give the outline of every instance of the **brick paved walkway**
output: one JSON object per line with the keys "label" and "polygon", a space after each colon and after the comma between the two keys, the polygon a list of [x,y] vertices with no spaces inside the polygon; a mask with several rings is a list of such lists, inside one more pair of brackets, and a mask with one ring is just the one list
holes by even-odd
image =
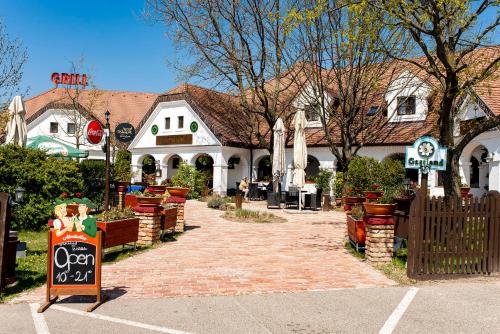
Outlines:
{"label": "brick paved walkway", "polygon": [[[395,283],[368,265],[352,257],[343,247],[345,230],[344,214],[339,212],[321,212],[305,214],[291,214],[281,210],[270,210],[288,219],[287,223],[265,224],[252,224],[227,221],[219,217],[224,213],[206,207],[206,203],[190,200],[186,205],[187,231],[174,242],[165,243],[159,247],[111,265],[104,265],[102,279],[104,287],[113,294],[125,297],[156,297],[214,295],[235,295],[239,294],[323,290],[339,288],[354,288],[395,285]],[[38,289],[18,298],[17,301],[43,300],[44,289]],[[265,210],[264,202],[244,204],[246,208]]]}

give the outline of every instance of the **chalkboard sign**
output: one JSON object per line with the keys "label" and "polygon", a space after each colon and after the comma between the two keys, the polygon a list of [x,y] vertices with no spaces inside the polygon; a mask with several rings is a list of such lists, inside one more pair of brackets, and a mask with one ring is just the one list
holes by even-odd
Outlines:
{"label": "chalkboard sign", "polygon": [[116,126],[115,131],[115,138],[121,142],[128,142],[134,139],[135,135],[135,128],[129,123],[121,123]]}
{"label": "chalkboard sign", "polygon": [[54,246],[54,251],[52,277],[52,286],[61,285],[95,285],[96,279],[96,249],[95,245],[84,242],[64,242]]}
{"label": "chalkboard sign", "polygon": [[99,231],[93,237],[83,232],[67,231],[59,235],[55,229],[49,230],[49,254],[47,272],[47,286],[46,303],[39,308],[38,312],[42,312],[50,306],[60,295],[95,295],[97,299],[95,304],[87,309],[91,311],[101,304],[101,232]]}

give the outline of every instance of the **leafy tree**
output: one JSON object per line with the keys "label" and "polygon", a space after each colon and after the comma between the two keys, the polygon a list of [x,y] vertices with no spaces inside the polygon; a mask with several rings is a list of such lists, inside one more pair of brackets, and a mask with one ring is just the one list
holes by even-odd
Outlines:
{"label": "leafy tree", "polygon": [[[88,198],[99,207],[103,206],[105,191],[105,161],[101,160],[85,159],[80,162],[79,166],[82,176],[83,186],[82,190],[83,196]],[[111,172],[114,170],[112,168]]]}
{"label": "leafy tree", "polygon": [[382,0],[368,2],[381,12],[390,14],[397,24],[407,30],[418,47],[418,52],[423,55],[423,59],[394,58],[404,61],[427,74],[435,83],[437,89],[436,100],[436,111],[439,116],[438,122],[440,143],[448,148],[447,166],[443,174],[443,183],[446,196],[457,196],[459,192],[459,159],[465,146],[480,134],[499,125],[500,116],[490,116],[458,137],[453,134],[459,124],[459,114],[466,96],[474,96],[474,88],[479,85],[488,86],[487,81],[493,76],[500,65],[500,48],[486,48],[493,45],[496,29],[500,23],[499,0],[449,0],[445,1],[437,0],[420,1],[402,0]]}
{"label": "leafy tree", "polygon": [[13,228],[28,229],[37,229],[45,225],[52,214],[52,202],[64,192],[72,194],[81,191],[83,184],[77,163],[72,160],[65,160],[48,157],[42,151],[11,145],[0,146],[0,191],[9,193],[13,196],[17,187],[21,185],[25,190],[25,202],[14,207],[13,214]]}
{"label": "leafy tree", "polygon": [[116,154],[114,166],[114,179],[118,181],[122,181],[129,182],[131,178],[131,173],[130,169],[131,161],[131,153],[127,150],[119,150]]}
{"label": "leafy tree", "polygon": [[202,172],[198,171],[195,167],[184,162],[181,162],[178,169],[177,174],[172,177],[172,182],[174,186],[181,187],[185,187],[191,189],[187,195],[189,199],[195,199],[200,197],[205,189],[206,177]]}
{"label": "leafy tree", "polygon": [[357,156],[352,158],[347,169],[347,177],[344,173],[348,189],[347,192],[349,196],[364,196],[364,191],[374,190],[371,187],[380,180],[381,170],[380,164],[375,158]]}

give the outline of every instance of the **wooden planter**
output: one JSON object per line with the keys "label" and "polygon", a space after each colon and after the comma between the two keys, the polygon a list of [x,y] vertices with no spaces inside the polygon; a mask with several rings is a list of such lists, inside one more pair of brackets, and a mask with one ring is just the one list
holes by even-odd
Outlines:
{"label": "wooden planter", "polygon": [[167,186],[165,185],[150,185],[146,188],[152,188],[154,193],[160,195],[166,194],[165,193]]}
{"label": "wooden planter", "polygon": [[177,208],[171,208],[167,209],[162,210],[161,229],[162,230],[174,229],[176,225],[177,219]]}
{"label": "wooden planter", "polygon": [[363,203],[363,205],[365,209],[366,214],[369,216],[392,216],[396,208],[396,204],[385,204],[371,203],[365,202],[367,203]]}
{"label": "wooden planter", "polygon": [[176,197],[186,198],[186,197],[190,190],[189,188],[177,187],[166,187],[166,189],[169,193],[171,196]]}
{"label": "wooden planter", "polygon": [[110,221],[97,221],[97,228],[103,232],[102,237],[102,242],[103,248],[107,248],[125,244],[134,242],[134,243],[138,240],[139,224],[139,218],[129,218],[125,219]]}
{"label": "wooden planter", "polygon": [[142,207],[153,207],[160,206],[160,205],[162,202],[163,198],[161,197],[156,197],[140,196],[136,196],[137,202],[138,205]]}
{"label": "wooden planter", "polygon": [[365,223],[363,219],[359,220],[355,220],[351,215],[347,215],[347,228],[348,234],[350,241],[356,245],[356,247],[364,246],[366,241],[366,228]]}

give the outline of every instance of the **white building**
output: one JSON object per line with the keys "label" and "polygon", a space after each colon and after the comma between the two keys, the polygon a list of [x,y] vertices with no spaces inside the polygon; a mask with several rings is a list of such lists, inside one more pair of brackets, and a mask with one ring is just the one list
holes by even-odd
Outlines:
{"label": "white building", "polygon": [[[140,181],[145,157],[152,157],[161,171],[158,181],[173,177],[181,160],[207,171],[213,178],[213,191],[222,195],[236,187],[242,177],[251,175],[252,181],[270,177],[269,153],[253,139],[247,119],[239,106],[238,97],[191,85],[183,85],[163,94],[155,94],[102,91],[104,106],[94,115],[103,123],[106,108],[110,111],[113,124],[129,121],[136,129],[136,137],[128,147],[132,154],[132,169],[135,173],[135,181]],[[387,136],[364,147],[359,151],[360,155],[373,157],[379,160],[389,157],[402,158],[407,147],[423,135],[436,134],[437,115],[428,111],[432,98],[433,85],[407,69],[389,84],[390,88],[381,103],[386,107],[387,127]],[[460,169],[462,181],[470,185],[474,195],[479,196],[490,190],[500,190],[500,130],[496,128],[476,137],[465,149],[460,160]],[[59,101],[64,91],[55,89],[26,100],[28,123],[28,138],[41,134],[58,136],[66,141],[74,143],[74,138],[64,133],[53,133],[56,122],[60,128],[68,130],[70,126],[65,116],[69,108]],[[497,79],[474,90],[463,100],[458,117],[462,127],[492,115],[500,115],[500,86]],[[309,122],[306,133],[310,163],[306,172],[310,175],[317,173],[319,167],[336,171],[336,160],[330,151],[319,123],[314,115],[309,115]],[[289,141],[286,150],[287,173],[282,184],[284,190],[291,181],[293,150]],[[429,176],[429,185],[433,195],[443,194],[439,173],[431,172]],[[102,158],[101,146],[85,146],[90,152],[90,158]],[[294,103],[295,108],[308,108],[307,99],[300,98],[301,94],[297,94],[298,98]],[[419,179],[418,171],[407,171],[410,178]],[[456,135],[461,136],[460,130],[457,126]]]}

